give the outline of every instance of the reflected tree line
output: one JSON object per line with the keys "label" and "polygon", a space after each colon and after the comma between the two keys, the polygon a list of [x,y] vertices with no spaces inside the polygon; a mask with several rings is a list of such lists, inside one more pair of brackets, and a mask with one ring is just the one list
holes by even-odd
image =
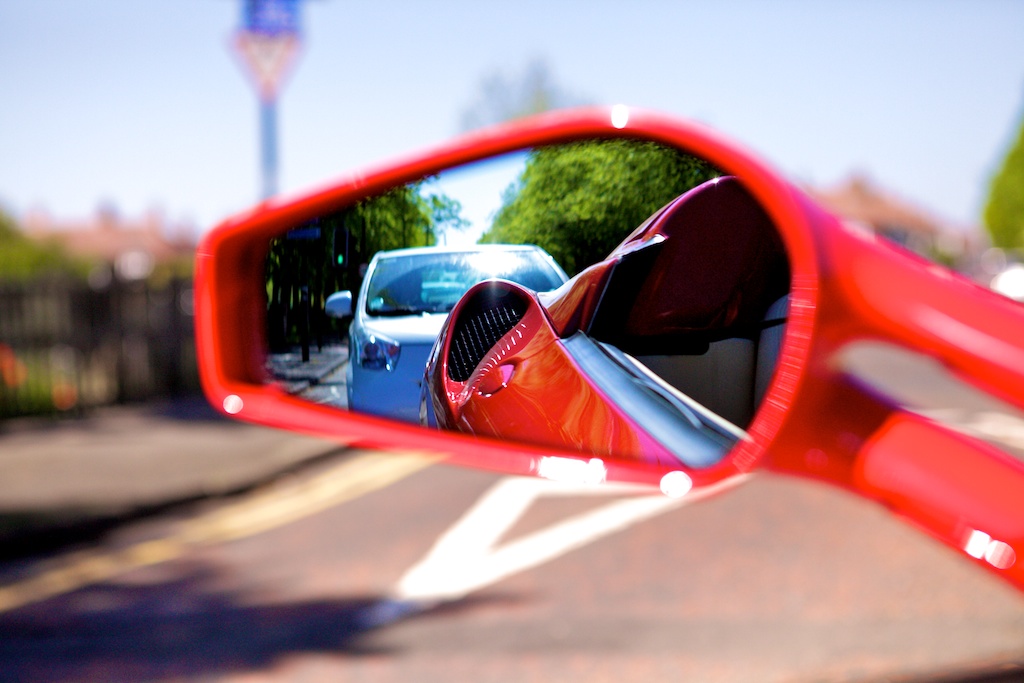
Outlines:
{"label": "reflected tree line", "polygon": [[281,352],[300,344],[304,346],[312,342],[319,346],[339,339],[343,333],[336,321],[323,315],[325,298],[340,290],[359,291],[367,263],[377,251],[434,245],[444,230],[461,228],[467,223],[461,217],[461,207],[457,201],[430,190],[430,179],[396,188],[380,196],[365,200],[332,214],[322,216],[272,241],[266,262],[268,314],[268,339],[272,352]]}
{"label": "reflected tree line", "polygon": [[582,142],[539,148],[531,154],[518,181],[506,190],[502,205],[491,226],[480,242],[537,244],[550,253],[571,276],[602,260],[643,221],[674,198],[721,174],[706,161],[653,142],[616,139]]}
{"label": "reflected tree line", "polygon": [[[571,275],[606,257],[634,228],[676,196],[720,174],[704,161],[652,142],[620,140],[582,142],[536,149],[529,155],[522,175],[507,188],[492,226],[482,235],[481,242],[535,244],[547,250]],[[268,339],[273,353],[340,340],[346,330],[323,314],[325,299],[338,290],[358,291],[369,260],[377,251],[437,244],[443,232],[467,226],[458,201],[439,192],[429,177],[316,219],[272,241],[266,264],[268,315]]]}

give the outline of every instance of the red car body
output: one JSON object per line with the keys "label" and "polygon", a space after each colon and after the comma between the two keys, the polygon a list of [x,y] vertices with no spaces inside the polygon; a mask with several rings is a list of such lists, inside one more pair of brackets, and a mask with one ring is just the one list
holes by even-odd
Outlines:
{"label": "red car body", "polygon": [[[775,225],[786,250],[790,270],[788,315],[777,367],[746,435],[718,463],[694,468],[674,459],[610,456],[600,460],[600,479],[651,484],[684,478],[695,491],[759,469],[816,479],[873,499],[955,549],[971,561],[1024,589],[1024,463],[995,447],[930,420],[848,374],[839,359],[846,346],[861,340],[879,341],[933,359],[959,377],[1017,407],[1024,407],[1024,308],[949,271],[847,227],[759,159],[701,126],[658,114],[616,107],[554,113],[473,134],[422,154],[360,174],[299,198],[269,201],[209,232],[197,251],[196,328],[203,386],[212,403],[237,418],[367,446],[409,449],[444,456],[449,462],[516,474],[543,475],[551,457],[585,466],[597,456],[567,447],[539,446],[420,428],[304,402],[266,381],[264,260],[270,239],[328,212],[441,171],[515,150],[584,139],[621,137],[659,142],[700,157],[738,179]],[[578,279],[569,294],[546,305],[547,323],[536,325],[535,340],[556,336],[587,314],[602,276],[600,267]],[[624,436],[623,453],[639,453],[643,448]],[[496,387],[505,377],[491,375],[476,380]]]}
{"label": "red car body", "polygon": [[[761,396],[755,390],[755,353],[763,331],[783,326],[786,314],[768,315],[770,308],[789,294],[790,274],[784,247],[770,220],[734,177],[711,180],[669,203],[641,225],[605,260],[585,270],[556,292],[539,296],[513,283],[494,281],[479,284],[464,296],[446,321],[427,367],[427,385],[439,427],[488,436],[496,436],[604,456],[612,455],[663,466],[714,466],[742,438]],[[677,370],[676,390],[652,378],[628,358],[603,357],[621,350]],[[773,353],[765,353],[764,384],[768,383],[778,357],[777,342]],[[634,385],[649,383],[648,397]],[[622,372],[621,383],[607,376]],[[583,340],[608,343],[603,347]]]}

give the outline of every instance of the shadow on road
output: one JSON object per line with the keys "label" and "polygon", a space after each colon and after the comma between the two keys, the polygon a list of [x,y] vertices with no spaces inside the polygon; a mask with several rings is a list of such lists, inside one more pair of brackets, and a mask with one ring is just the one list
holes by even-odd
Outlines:
{"label": "shadow on road", "polygon": [[132,681],[187,678],[264,670],[285,656],[303,653],[330,653],[352,657],[388,655],[390,651],[367,641],[374,630],[400,621],[462,611],[505,598],[470,599],[428,610],[394,604],[381,596],[359,596],[336,600],[261,604],[252,596],[210,590],[222,577],[202,567],[170,582],[143,585],[107,584],[84,589],[32,607],[0,615],[0,670],[4,681],[54,682],[72,680]]}
{"label": "shadow on road", "polygon": [[0,510],[0,563],[39,557],[53,553],[97,545],[111,533],[129,524],[186,509],[190,506],[213,499],[228,501],[304,471],[344,456],[346,448],[336,447],[287,467],[280,468],[266,476],[214,494],[202,493],[177,497],[151,504],[134,506],[114,512],[70,506],[37,510]]}
{"label": "shadow on road", "polygon": [[[52,683],[70,680],[133,681],[150,680],[208,680],[215,677],[264,671],[295,655],[332,655],[344,658],[399,656],[403,654],[373,635],[383,628],[416,619],[441,619],[483,607],[503,607],[522,602],[517,596],[497,595],[470,598],[428,609],[387,600],[384,596],[369,595],[301,602],[267,601],[265,597],[216,589],[228,578],[206,566],[192,564],[171,580],[99,585],[0,616],[0,670],[4,681]],[[1022,680],[1024,669],[1001,666],[961,675],[885,678],[906,683],[1005,683]]]}
{"label": "shadow on road", "polygon": [[[1024,678],[1024,666],[1012,665],[994,667],[987,671],[975,672],[968,674],[954,674],[937,676],[917,677],[913,676],[890,678],[884,679],[896,683],[1020,683]],[[871,679],[873,683],[877,679]]]}
{"label": "shadow on road", "polygon": [[155,401],[145,405],[146,411],[157,417],[180,421],[211,421],[222,422],[226,424],[239,424],[223,415],[210,405],[206,398],[201,395],[193,395],[165,401]]}

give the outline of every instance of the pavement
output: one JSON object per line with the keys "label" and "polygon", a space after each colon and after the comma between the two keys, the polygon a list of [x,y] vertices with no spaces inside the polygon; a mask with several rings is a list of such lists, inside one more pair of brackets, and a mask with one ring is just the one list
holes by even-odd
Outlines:
{"label": "pavement", "polygon": [[269,355],[266,365],[269,372],[286,391],[293,394],[301,394],[326,381],[344,367],[348,359],[348,347],[346,343],[325,345],[321,348],[308,348],[308,355],[304,360],[301,350],[295,349],[285,353],[277,353]]}
{"label": "pavement", "polygon": [[209,498],[231,496],[248,491],[326,459],[346,457],[345,449],[332,442],[238,422],[220,416],[199,396],[158,402],[98,409],[78,418],[28,418],[0,421],[0,560],[32,556],[94,538],[123,523]]}
{"label": "pavement", "polygon": [[342,409],[347,409],[347,379],[348,343],[326,344],[320,348],[310,348],[305,359],[300,349],[293,349],[289,352],[270,354],[266,363],[266,368],[277,383],[286,391],[314,403],[330,405]]}

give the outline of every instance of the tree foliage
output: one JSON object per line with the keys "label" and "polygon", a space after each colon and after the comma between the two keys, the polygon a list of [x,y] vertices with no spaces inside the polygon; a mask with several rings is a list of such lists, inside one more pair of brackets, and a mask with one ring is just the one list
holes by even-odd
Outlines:
{"label": "tree foliage", "polygon": [[64,275],[83,276],[87,271],[87,264],[71,257],[56,244],[36,241],[28,238],[20,231],[14,219],[0,210],[0,280],[23,281],[42,276],[59,274]]}
{"label": "tree foliage", "polygon": [[361,284],[365,266],[377,251],[435,245],[440,232],[447,229],[460,229],[466,226],[458,200],[430,191],[430,179],[397,187],[379,196],[364,200],[332,214],[322,216],[287,235],[272,241],[266,262],[269,338],[275,350],[297,342],[303,335],[312,335],[320,339],[331,331],[322,315],[325,299],[337,290],[357,291]]}
{"label": "tree foliage", "polygon": [[491,227],[481,238],[481,242],[533,243],[545,248],[571,275],[603,259],[645,219],[678,195],[720,174],[704,161],[652,142],[625,140],[600,140],[540,148],[532,153],[518,182],[506,190],[504,202]]}
{"label": "tree foliage", "polygon": [[991,236],[994,245],[1006,249],[1024,249],[1024,119],[1022,119],[1016,141],[1009,151],[1000,170],[993,179],[987,204],[984,213],[984,222]]}

